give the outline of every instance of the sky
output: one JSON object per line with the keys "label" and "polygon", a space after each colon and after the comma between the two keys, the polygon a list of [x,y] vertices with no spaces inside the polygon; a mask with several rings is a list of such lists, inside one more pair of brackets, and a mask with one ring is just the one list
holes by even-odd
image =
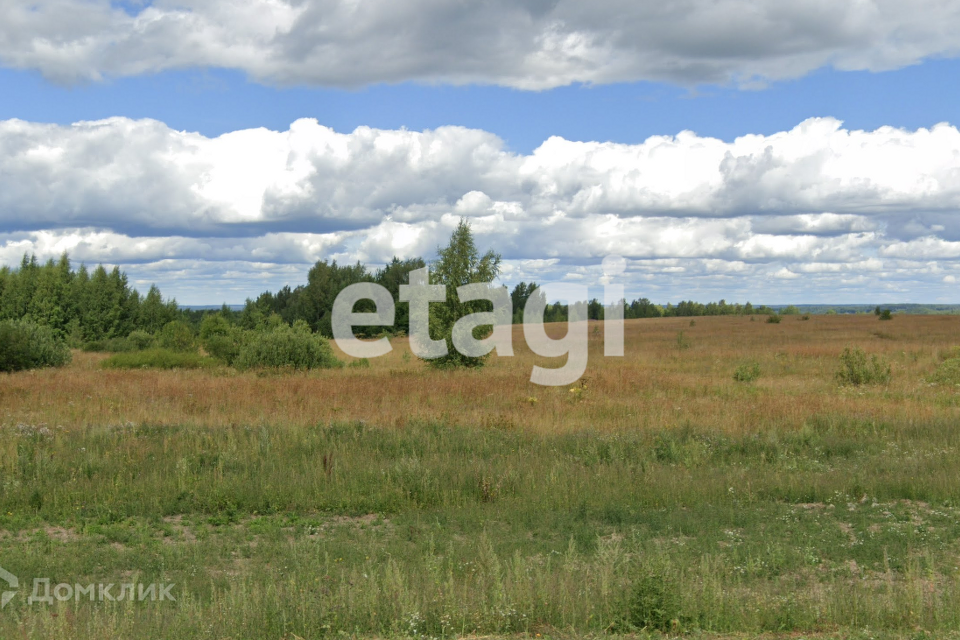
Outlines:
{"label": "sky", "polygon": [[25,252],[46,260],[67,251],[75,263],[119,265],[141,291],[154,283],[182,304],[237,304],[264,291],[302,283],[317,259],[379,266],[394,256],[433,259],[461,218],[469,220],[479,247],[503,254],[502,282],[576,282],[599,288],[604,256],[624,256],[626,294],[663,303],[689,299],[767,303],[960,303],[960,5],[950,0],[593,0],[466,1],[456,0],[36,0],[0,4],[0,264],[17,265]]}

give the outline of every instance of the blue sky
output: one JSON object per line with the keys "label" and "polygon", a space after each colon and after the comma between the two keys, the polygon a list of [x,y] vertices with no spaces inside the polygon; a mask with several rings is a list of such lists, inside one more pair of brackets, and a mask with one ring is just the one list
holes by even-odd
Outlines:
{"label": "blue sky", "polygon": [[41,0],[30,7],[0,7],[0,262],[15,263],[26,250],[45,258],[68,250],[77,261],[119,264],[142,289],[153,282],[185,304],[236,303],[267,289],[300,283],[318,258],[381,264],[393,255],[431,257],[461,215],[470,219],[480,243],[503,252],[507,285],[523,280],[599,283],[603,256],[624,255],[628,295],[664,302],[690,298],[766,302],[960,302],[955,292],[960,270],[960,116],[960,10],[939,0],[822,3],[812,0],[793,3],[687,0],[664,10],[662,3],[608,0],[584,6],[562,0],[469,6],[442,0],[302,0],[202,0],[112,3],[99,0]]}

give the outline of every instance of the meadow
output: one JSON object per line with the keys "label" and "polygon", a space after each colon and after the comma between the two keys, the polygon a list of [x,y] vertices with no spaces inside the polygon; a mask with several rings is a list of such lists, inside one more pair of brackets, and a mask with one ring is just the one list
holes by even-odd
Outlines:
{"label": "meadow", "polygon": [[[0,566],[21,579],[18,593],[0,613],[0,638],[252,638],[521,636],[680,635],[703,637],[960,638],[960,385],[933,377],[960,344],[960,317],[896,315],[891,322],[860,316],[786,316],[777,325],[758,317],[659,318],[626,322],[626,356],[604,359],[602,325],[591,323],[589,368],[580,383],[557,389],[529,383],[532,364],[558,366],[525,350],[521,328],[514,327],[515,358],[496,358],[480,370],[437,371],[422,364],[400,338],[389,355],[343,368],[299,373],[244,372],[220,366],[191,370],[120,370],[101,367],[106,354],[75,352],[69,367],[0,375]],[[174,601],[28,603],[34,578],[60,583],[175,583]],[[883,384],[839,384],[840,353],[855,346],[889,364],[891,378]]]}

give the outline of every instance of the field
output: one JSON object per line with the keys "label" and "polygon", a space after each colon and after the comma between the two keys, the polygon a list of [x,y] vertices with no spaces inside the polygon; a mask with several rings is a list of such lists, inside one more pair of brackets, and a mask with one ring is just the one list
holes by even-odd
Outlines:
{"label": "field", "polygon": [[[602,326],[590,325],[590,365],[581,383],[562,388],[539,387],[528,382],[532,365],[558,365],[526,352],[519,327],[515,328],[516,358],[495,358],[481,371],[434,372],[411,355],[404,340],[368,366],[299,374],[243,373],[224,368],[178,371],[100,369],[103,354],[80,353],[67,368],[0,375],[0,566],[20,578],[17,593],[0,613],[0,638],[282,638],[499,635],[544,637],[612,634],[688,634],[698,637],[960,637],[960,386],[929,381],[943,358],[960,342],[960,317],[899,315],[889,322],[861,316],[784,317],[778,325],[747,317],[673,318],[627,321],[624,358],[603,358]],[[175,584],[172,601],[28,600],[37,577],[56,585],[120,584]],[[890,364],[892,377],[886,384],[842,385],[835,379],[844,347],[859,347]],[[739,366],[760,374],[754,381],[733,380]]]}

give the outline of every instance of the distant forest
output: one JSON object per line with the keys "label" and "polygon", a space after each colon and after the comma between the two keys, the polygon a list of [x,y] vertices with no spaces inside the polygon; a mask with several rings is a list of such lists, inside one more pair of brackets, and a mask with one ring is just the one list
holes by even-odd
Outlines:
{"label": "distant forest", "polygon": [[[331,312],[336,295],[346,286],[360,282],[373,282],[388,288],[397,304],[394,332],[404,331],[408,325],[408,305],[399,301],[399,286],[409,283],[409,272],[428,265],[422,258],[403,260],[397,258],[375,271],[358,262],[353,265],[338,265],[336,261],[319,261],[308,271],[307,282],[293,288],[287,286],[275,292],[264,292],[255,299],[250,299],[238,310],[227,307],[200,309],[180,308],[174,299],[165,299],[157,287],[152,285],[144,296],[129,285],[127,275],[115,267],[109,271],[101,265],[90,271],[84,264],[74,269],[66,253],[58,259],[40,263],[35,256],[25,256],[18,267],[0,267],[0,319],[29,319],[52,328],[74,345],[127,336],[135,330],[155,334],[171,321],[186,321],[196,328],[205,315],[220,313],[230,323],[245,329],[256,329],[279,319],[290,325],[299,320],[305,321],[312,330],[331,337]],[[747,303],[681,301],[677,304],[657,305],[645,297],[624,303],[624,318],[688,317],[724,315],[827,313],[872,313],[873,305],[792,305],[784,307],[757,306]],[[537,289],[537,284],[521,282],[511,290],[515,322],[521,322],[526,302]],[[960,313],[960,305],[885,305],[895,313]],[[547,304],[545,315],[546,322],[565,321],[568,311],[567,304]],[[586,305],[589,319],[603,319],[604,306],[594,298]]]}

